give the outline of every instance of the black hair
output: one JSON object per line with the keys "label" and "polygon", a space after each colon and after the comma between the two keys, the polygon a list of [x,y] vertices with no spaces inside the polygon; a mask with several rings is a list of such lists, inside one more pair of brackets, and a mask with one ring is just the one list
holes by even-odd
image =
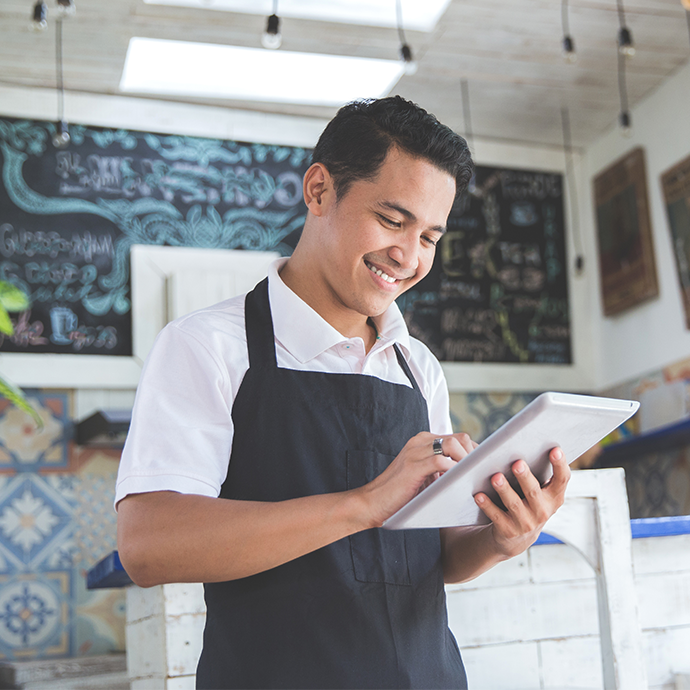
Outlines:
{"label": "black hair", "polygon": [[352,183],[357,180],[370,179],[376,176],[391,147],[395,146],[410,155],[427,160],[456,180],[456,196],[466,189],[472,176],[474,165],[465,139],[438,121],[436,117],[417,105],[398,96],[379,99],[359,100],[343,106],[323,131],[312,154],[312,163],[322,163],[333,177],[336,194],[340,198],[345,195]]}

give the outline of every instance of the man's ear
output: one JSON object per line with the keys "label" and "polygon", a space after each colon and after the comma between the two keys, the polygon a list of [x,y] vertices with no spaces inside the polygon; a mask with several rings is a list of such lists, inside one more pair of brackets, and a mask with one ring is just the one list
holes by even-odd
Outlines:
{"label": "man's ear", "polygon": [[305,203],[309,211],[315,216],[319,216],[323,215],[325,207],[329,200],[335,196],[335,192],[333,184],[333,179],[324,165],[320,163],[313,163],[306,172],[303,179],[303,195]]}

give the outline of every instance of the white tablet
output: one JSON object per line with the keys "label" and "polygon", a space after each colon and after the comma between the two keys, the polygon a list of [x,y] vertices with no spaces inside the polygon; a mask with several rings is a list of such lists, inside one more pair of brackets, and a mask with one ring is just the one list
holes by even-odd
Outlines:
{"label": "white tablet", "polygon": [[495,473],[502,472],[517,490],[517,483],[510,469],[512,463],[522,458],[542,484],[552,475],[552,467],[547,457],[551,449],[560,445],[569,463],[573,461],[634,414],[639,406],[639,402],[581,395],[549,392],[540,395],[479,445],[473,451],[425,489],[386,521],[383,526],[388,529],[431,528],[483,524],[488,524],[489,520],[477,506],[472,496],[484,491],[493,501],[500,502],[489,480]]}

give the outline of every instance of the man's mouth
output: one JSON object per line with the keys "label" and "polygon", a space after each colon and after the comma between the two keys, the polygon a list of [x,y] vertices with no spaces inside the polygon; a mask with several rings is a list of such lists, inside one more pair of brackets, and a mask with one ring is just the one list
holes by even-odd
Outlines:
{"label": "man's mouth", "polygon": [[365,261],[365,265],[366,265],[368,269],[387,282],[392,284],[398,282],[398,279],[390,276],[386,273],[380,269]]}

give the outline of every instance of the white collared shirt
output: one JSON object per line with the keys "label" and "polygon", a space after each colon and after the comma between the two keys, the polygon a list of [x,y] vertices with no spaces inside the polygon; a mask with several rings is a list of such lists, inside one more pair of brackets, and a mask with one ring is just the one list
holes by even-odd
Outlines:
{"label": "white collared shirt", "polygon": [[[233,438],[232,404],[249,365],[244,320],[244,296],[239,296],[182,317],[170,323],[160,332],[144,366],[134,405],[132,421],[119,468],[115,503],[129,494],[157,491],[171,491],[217,497],[226,477]],[[288,259],[280,259],[271,266],[269,273],[269,296],[274,327],[278,367],[296,370],[362,374],[409,386],[409,382],[398,361],[392,344],[397,342],[427,402],[431,431],[440,435],[452,433],[447,386],[440,364],[423,343],[409,336],[403,317],[395,303],[374,321],[380,337],[367,354],[362,338],[346,338],[323,319],[284,284],[277,272]]]}

